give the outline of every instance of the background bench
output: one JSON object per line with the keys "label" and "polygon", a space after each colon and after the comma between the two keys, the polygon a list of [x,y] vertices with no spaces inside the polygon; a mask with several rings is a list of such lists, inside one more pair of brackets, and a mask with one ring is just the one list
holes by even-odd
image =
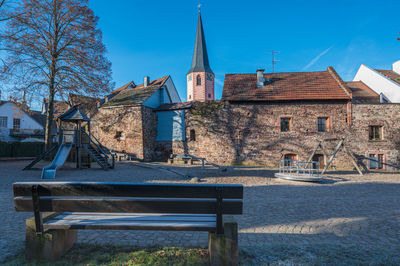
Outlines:
{"label": "background bench", "polygon": [[[237,223],[231,218],[223,215],[229,215],[242,214],[243,185],[175,184],[111,183],[81,182],[25,182],[13,184],[15,211],[34,212],[34,217],[26,221],[26,254],[28,258],[38,258],[57,259],[72,247],[77,238],[77,229],[151,230],[202,231],[209,231],[209,243],[210,261],[213,265],[238,263]],[[48,233],[52,237],[45,237]]]}

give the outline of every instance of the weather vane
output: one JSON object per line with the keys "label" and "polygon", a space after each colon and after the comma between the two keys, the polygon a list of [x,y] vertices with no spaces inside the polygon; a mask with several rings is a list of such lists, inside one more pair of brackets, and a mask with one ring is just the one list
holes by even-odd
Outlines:
{"label": "weather vane", "polygon": [[199,3],[197,7],[198,7],[200,13],[201,9],[201,5],[202,7],[200,0]]}

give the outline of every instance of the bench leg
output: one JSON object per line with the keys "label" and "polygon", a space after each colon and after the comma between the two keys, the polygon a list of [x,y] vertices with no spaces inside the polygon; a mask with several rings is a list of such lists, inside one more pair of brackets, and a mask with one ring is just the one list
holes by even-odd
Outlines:
{"label": "bench leg", "polygon": [[231,217],[224,216],[224,235],[217,235],[213,232],[209,232],[209,245],[210,265],[214,266],[215,265],[238,265],[239,261],[238,238],[238,226],[236,221]]}
{"label": "bench leg", "polygon": [[74,244],[77,240],[77,230],[50,230],[41,235],[36,234],[34,219],[26,219],[26,231],[25,254],[27,259],[30,260],[35,259],[56,260],[63,256],[64,254],[72,248]]}

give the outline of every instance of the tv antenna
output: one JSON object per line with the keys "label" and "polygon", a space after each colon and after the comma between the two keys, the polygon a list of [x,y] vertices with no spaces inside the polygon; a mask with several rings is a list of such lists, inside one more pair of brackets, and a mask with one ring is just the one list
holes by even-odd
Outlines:
{"label": "tv antenna", "polygon": [[279,53],[279,51],[275,51],[271,50],[273,51],[269,51],[267,52],[271,53],[272,57],[272,73],[274,73],[275,64],[281,60],[276,60],[275,58],[275,54]]}

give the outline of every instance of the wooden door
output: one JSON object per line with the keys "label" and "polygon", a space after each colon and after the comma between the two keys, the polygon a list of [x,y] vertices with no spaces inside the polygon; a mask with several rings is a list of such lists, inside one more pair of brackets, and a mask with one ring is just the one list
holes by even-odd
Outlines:
{"label": "wooden door", "polygon": [[324,155],[320,154],[315,154],[312,159],[312,161],[318,162],[319,164],[319,168],[322,169],[326,166],[325,165]]}

